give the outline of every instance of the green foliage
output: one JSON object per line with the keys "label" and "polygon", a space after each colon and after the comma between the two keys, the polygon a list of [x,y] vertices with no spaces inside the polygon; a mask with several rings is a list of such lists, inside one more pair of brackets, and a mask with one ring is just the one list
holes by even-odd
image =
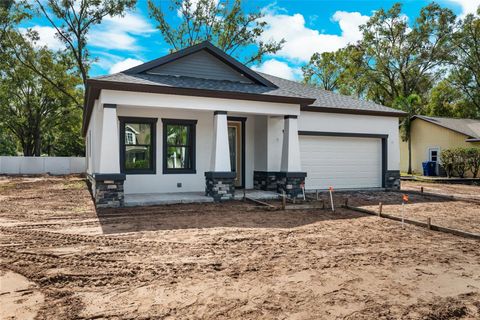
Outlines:
{"label": "green foliage", "polygon": [[456,159],[456,157],[453,149],[446,149],[441,152],[440,156],[440,160],[443,167],[447,175],[447,177],[452,177],[454,171],[453,170]]}
{"label": "green foliage", "polygon": [[0,124],[0,156],[13,156],[17,155],[16,141],[17,141],[14,135],[13,135]]}
{"label": "green foliage", "polygon": [[440,155],[440,160],[446,172],[448,177],[455,175],[459,177],[464,178],[469,170],[474,175],[472,176],[477,177],[480,169],[480,148],[471,148],[459,147],[457,148],[452,148],[443,150]]}
{"label": "green foliage", "polygon": [[452,69],[450,79],[455,88],[463,94],[467,102],[474,106],[474,115],[471,117],[480,119],[480,41],[480,6],[477,12],[479,16],[475,16],[472,14],[467,15],[464,19],[459,22],[457,28],[458,30],[454,33],[453,38],[454,49],[452,53]]}
{"label": "green foliage", "polygon": [[[23,54],[28,56],[29,61],[33,62],[35,68],[48,77],[48,80],[23,64],[11,63],[17,58],[4,51],[3,62],[8,66],[3,69],[0,80],[0,112],[2,116],[0,121],[18,141],[25,156],[40,155],[44,153],[50,137],[50,142],[56,140],[61,137],[70,136],[71,141],[57,141],[56,145],[62,144],[61,148],[66,148],[70,145],[74,145],[73,149],[83,148],[83,143],[78,129],[81,123],[81,111],[69,96],[76,96],[79,100],[82,92],[78,87],[81,82],[80,78],[74,73],[69,72],[71,65],[69,57],[59,53],[54,53],[45,48],[35,49],[32,44],[22,38],[20,34],[11,33],[10,39],[17,39],[18,45],[22,45]],[[59,91],[52,82],[62,84],[63,91]],[[55,156],[54,150],[50,148],[46,152]],[[62,155],[70,155],[65,150]],[[63,94],[65,90],[69,95]],[[76,150],[74,154],[80,154]]]}
{"label": "green foliage", "polygon": [[120,16],[124,14],[125,10],[133,8],[137,0],[39,0],[34,0],[37,9],[50,23],[56,31],[56,35],[65,45],[65,50],[72,58],[75,62],[75,69],[81,77],[84,86],[88,77],[88,71],[93,61],[90,56],[87,46],[87,37],[88,33],[92,27],[101,23],[106,16]]}
{"label": "green foliage", "polygon": [[[260,12],[244,12],[241,0],[226,1],[204,0],[172,0],[168,11],[162,8],[162,2],[157,6],[154,1],[148,0],[150,16],[158,22],[157,26],[166,42],[171,46],[171,51],[177,51],[183,48],[208,40],[230,55],[234,55],[238,49],[243,49],[254,46],[256,51],[249,57],[243,60],[246,65],[255,62],[261,62],[263,57],[268,54],[273,54],[280,50],[284,42],[283,40],[279,42],[271,41],[265,42],[260,39],[268,23],[261,19],[264,15]],[[171,17],[180,16],[180,23],[172,23]]]}
{"label": "green foliage", "polygon": [[308,64],[303,68],[304,82],[313,84],[326,89],[367,99],[387,106],[399,108],[413,114],[405,109],[406,103],[400,102],[413,94],[418,95],[426,105],[415,114],[427,114],[433,116],[472,118],[480,118],[480,28],[480,17],[470,15],[456,23],[455,15],[448,9],[443,8],[433,2],[421,9],[419,17],[411,23],[405,18],[401,4],[397,3],[387,10],[379,9],[361,29],[363,37],[359,42],[336,52],[315,53]]}
{"label": "green foliage", "polygon": [[478,177],[478,174],[480,170],[480,148],[476,148],[470,147],[472,148],[467,148],[466,152],[467,154],[467,164],[470,170],[475,178]]}
{"label": "green foliage", "polygon": [[448,60],[451,46],[451,38],[455,16],[449,9],[442,8],[434,2],[421,9],[420,14],[413,24],[409,25],[402,11],[402,6],[398,3],[387,11],[380,8],[361,29],[363,33],[363,39],[359,42],[359,47],[363,54],[359,67],[365,70],[365,76],[370,79],[372,86],[367,89],[366,96],[370,99],[391,107],[396,98],[400,96],[407,97],[414,93],[423,97],[431,87],[434,81],[442,72],[440,67]]}
{"label": "green foliage", "polygon": [[475,106],[466,99],[464,94],[453,85],[448,79],[439,82],[430,92],[429,100],[425,110],[427,115],[434,116],[458,118],[475,118],[477,112]]}
{"label": "green foliage", "polygon": [[149,164],[149,160],[137,160],[135,161],[126,161],[125,165],[126,169],[142,169],[149,168],[150,162]]}

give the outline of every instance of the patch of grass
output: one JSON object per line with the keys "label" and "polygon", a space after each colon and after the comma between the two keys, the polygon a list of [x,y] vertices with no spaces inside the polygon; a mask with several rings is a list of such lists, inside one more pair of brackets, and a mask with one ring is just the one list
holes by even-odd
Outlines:
{"label": "patch of grass", "polygon": [[64,183],[64,188],[67,189],[78,190],[85,189],[86,187],[86,180],[79,180],[77,181],[68,181]]}

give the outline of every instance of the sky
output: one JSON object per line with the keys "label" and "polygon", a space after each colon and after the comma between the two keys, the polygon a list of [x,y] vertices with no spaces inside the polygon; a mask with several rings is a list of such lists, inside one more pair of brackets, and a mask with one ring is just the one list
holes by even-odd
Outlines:
{"label": "sky", "polygon": [[[334,51],[360,39],[359,26],[366,22],[375,11],[381,8],[388,9],[396,2],[403,3],[403,11],[410,21],[414,21],[422,8],[432,1],[424,0],[407,0],[401,1],[377,0],[243,0],[246,11],[255,9],[260,10],[265,14],[264,20],[269,24],[262,36],[262,40],[287,40],[282,49],[274,55],[265,57],[263,63],[249,66],[256,70],[288,79],[299,80],[302,76],[301,67],[307,63],[314,52]],[[169,48],[156,27],[156,22],[148,16],[147,0],[138,0],[135,10],[127,12],[124,17],[106,17],[103,22],[90,30],[88,37],[88,48],[95,61],[90,72],[91,77],[119,72],[137,65],[168,54]],[[56,38],[54,30],[45,18],[39,16],[21,24],[21,30],[31,28],[37,31],[40,37],[39,45],[45,45],[54,50],[63,48],[62,43]],[[474,13],[480,4],[480,0],[436,0],[439,4],[450,9],[460,17],[469,13]],[[156,0],[164,9],[169,6],[171,0]],[[178,19],[173,13],[168,19]]]}

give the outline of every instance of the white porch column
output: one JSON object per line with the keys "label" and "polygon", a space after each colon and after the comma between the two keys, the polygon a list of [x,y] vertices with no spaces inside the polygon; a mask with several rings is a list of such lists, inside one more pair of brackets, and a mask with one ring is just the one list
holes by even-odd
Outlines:
{"label": "white porch column", "polygon": [[117,115],[117,104],[103,104],[103,118],[101,132],[101,142],[99,168],[98,173],[103,174],[115,174],[120,173],[119,140],[119,131]]}
{"label": "white porch column", "polygon": [[227,111],[215,111],[214,114],[213,141],[211,161],[210,172],[231,172],[230,158],[229,145],[228,134]]}
{"label": "white porch column", "polygon": [[298,123],[296,115],[286,115],[284,118],[284,125],[283,142],[282,151],[281,168],[280,172],[301,172],[300,153],[298,133]]}

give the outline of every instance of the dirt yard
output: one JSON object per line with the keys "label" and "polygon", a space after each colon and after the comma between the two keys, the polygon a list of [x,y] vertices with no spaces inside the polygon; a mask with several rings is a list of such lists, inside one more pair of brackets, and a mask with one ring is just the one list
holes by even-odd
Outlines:
{"label": "dirt yard", "polygon": [[[431,218],[431,223],[445,227],[480,234],[480,202],[475,203],[464,201],[452,201],[436,197],[413,194],[408,193],[409,190],[419,191],[419,187],[408,183],[408,189],[401,189],[409,196],[409,201],[403,209],[402,204],[402,197],[403,193],[391,192],[360,192],[344,194],[340,193],[336,196],[337,202],[344,203],[344,199],[348,197],[349,205],[371,210],[378,212],[379,208],[379,203],[382,202],[383,206],[382,212],[391,215],[401,217],[426,223],[428,218]],[[442,194],[448,194],[446,190],[454,190],[456,194],[461,195],[460,191],[456,190],[454,185],[440,185],[436,184],[432,186],[427,184],[425,187],[426,192]],[[456,186],[460,189],[465,189],[473,193],[473,189],[476,188],[478,197],[475,199],[480,199],[480,187],[464,186]]]}
{"label": "dirt yard", "polygon": [[[0,319],[20,318],[56,319],[145,318],[166,319],[473,319],[480,318],[480,250],[478,241],[409,226],[402,229],[397,222],[340,209],[333,213],[327,210],[266,211],[246,203],[187,205],[95,211],[83,179],[71,178],[0,178]],[[418,207],[448,203],[426,199]],[[370,194],[349,201],[369,201]]]}

